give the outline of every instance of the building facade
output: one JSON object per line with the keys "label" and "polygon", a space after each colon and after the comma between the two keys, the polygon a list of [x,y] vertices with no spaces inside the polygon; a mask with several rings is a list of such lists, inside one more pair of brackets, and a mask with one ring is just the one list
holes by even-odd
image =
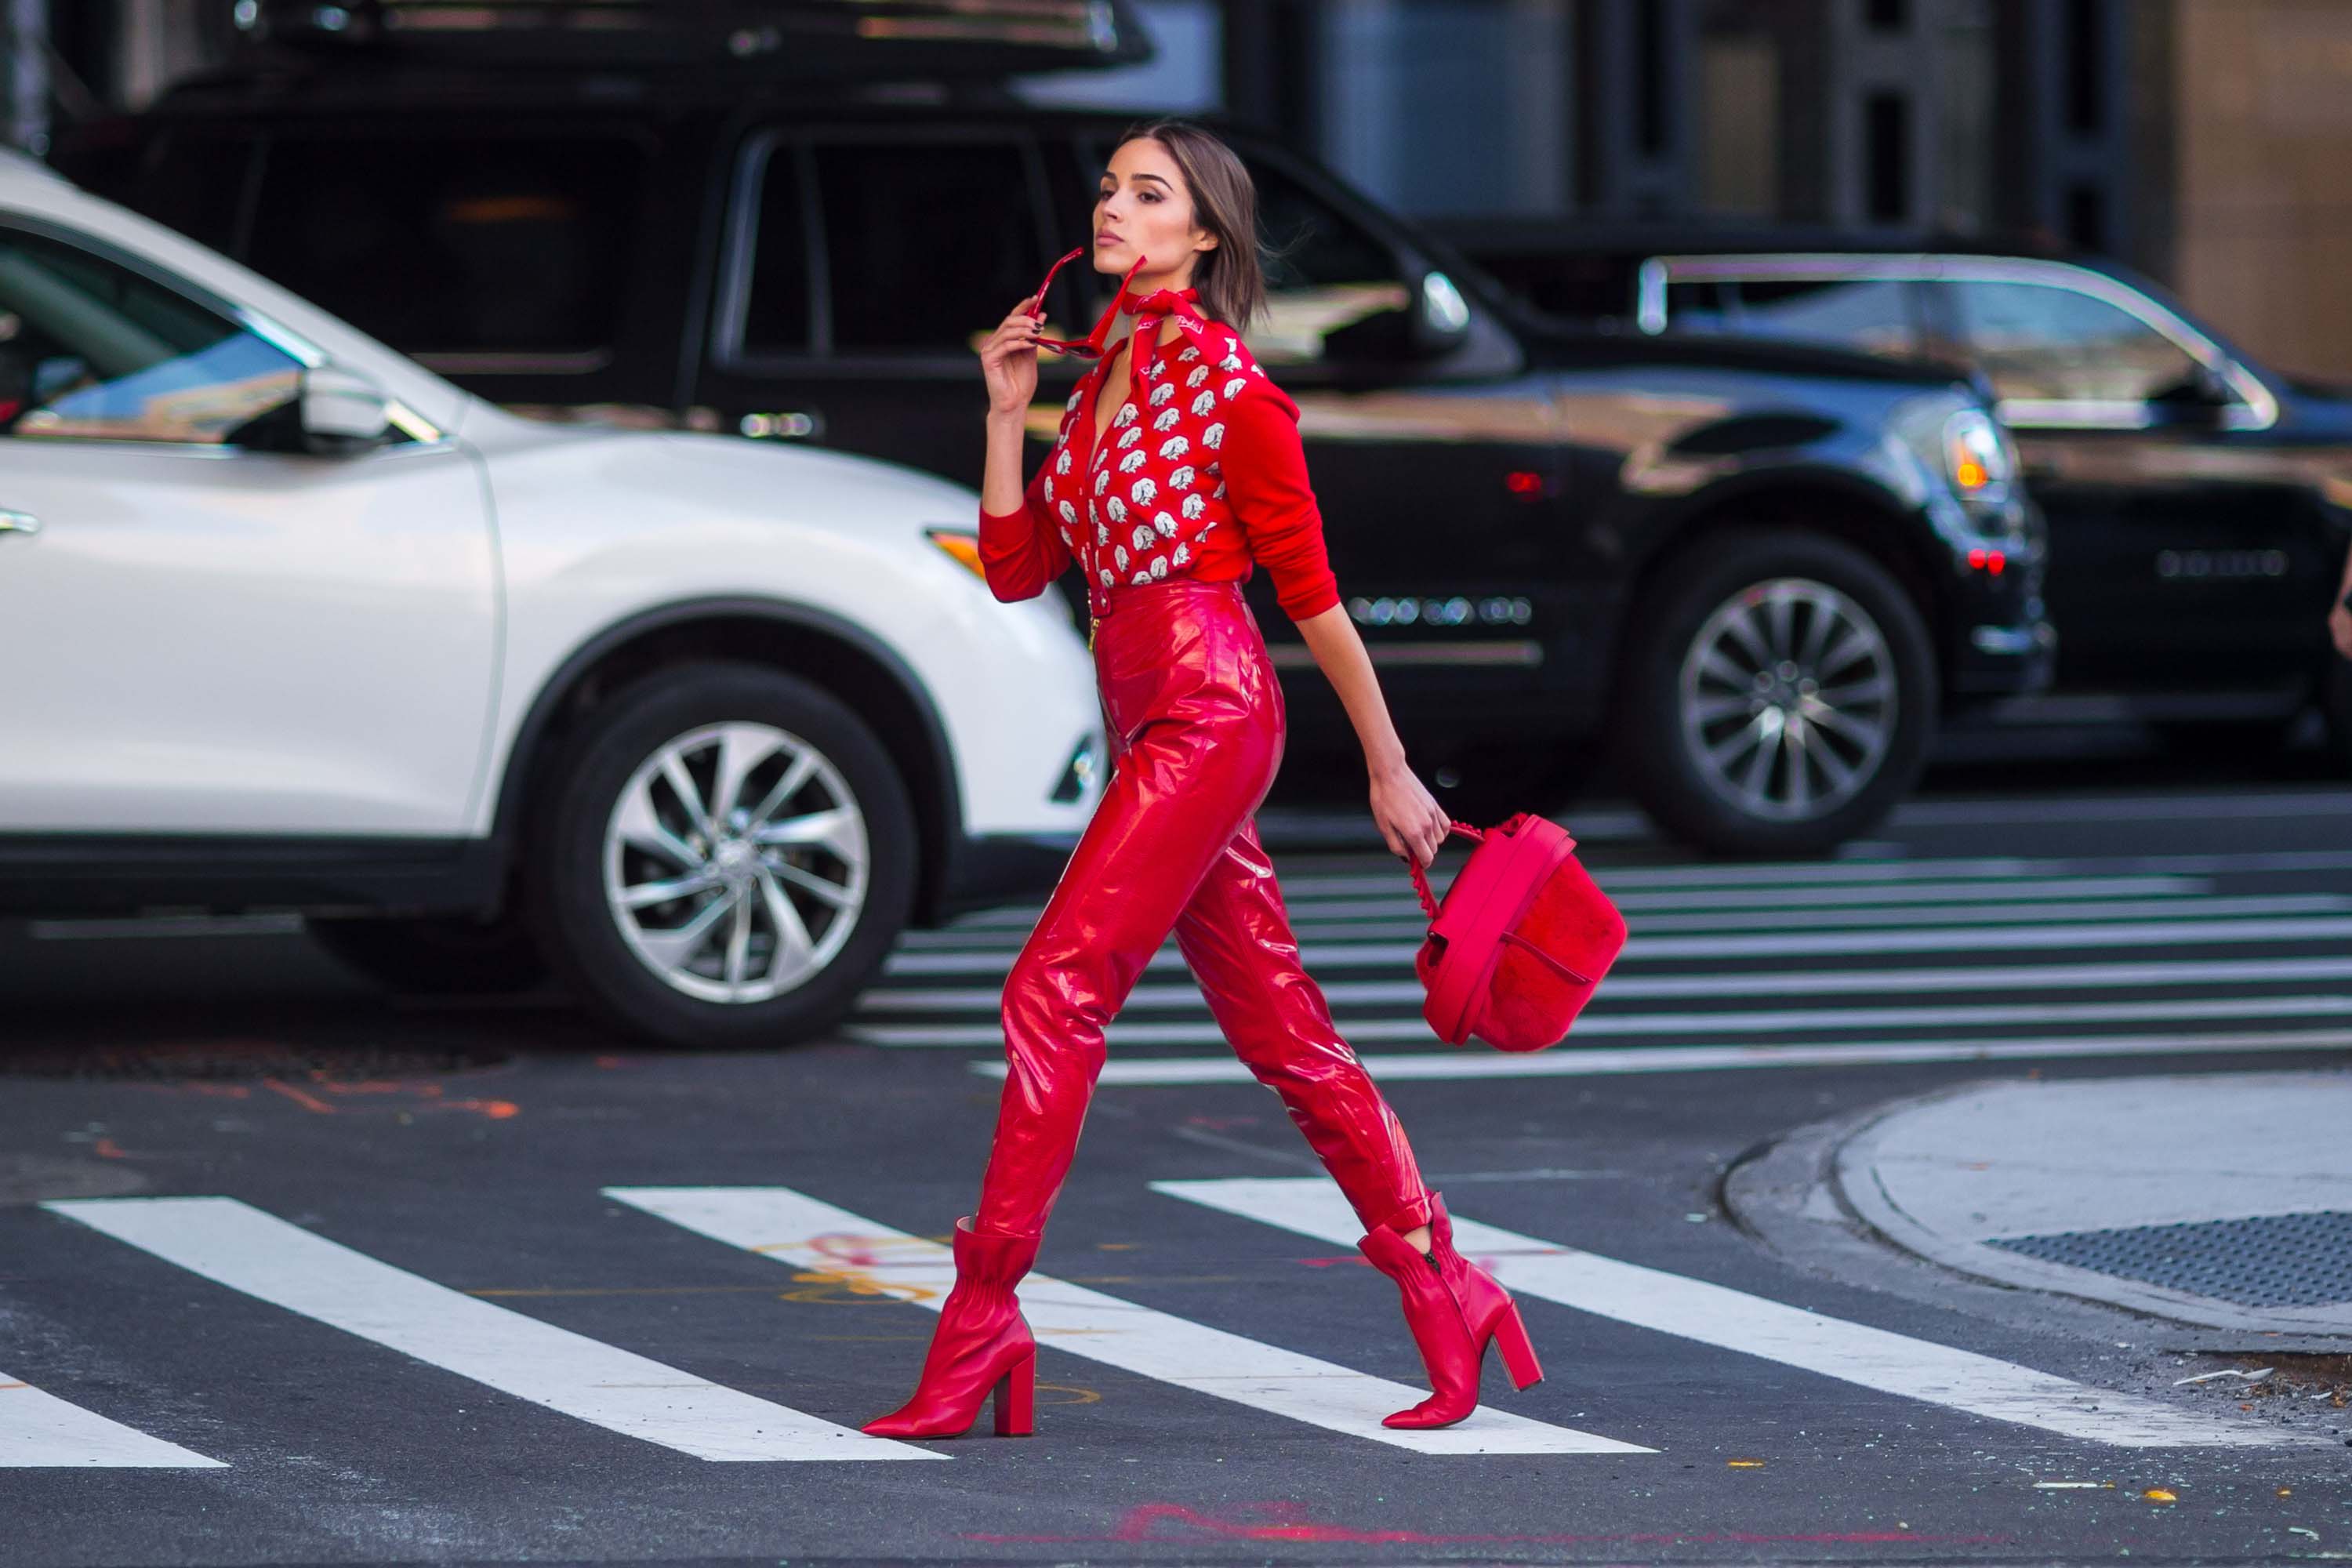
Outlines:
{"label": "building facade", "polygon": [[[2344,0],[1134,0],[1159,48],[1153,62],[1124,70],[1024,79],[1020,89],[1037,100],[1232,115],[1270,127],[1400,210],[1418,216],[1777,220],[2071,244],[2112,256],[2175,286],[2196,310],[2271,363],[2352,378],[2352,314],[2335,308],[2333,285],[2351,263],[2352,5]],[[37,150],[48,118],[135,104],[229,45],[231,0],[0,0],[9,37],[10,136]]]}

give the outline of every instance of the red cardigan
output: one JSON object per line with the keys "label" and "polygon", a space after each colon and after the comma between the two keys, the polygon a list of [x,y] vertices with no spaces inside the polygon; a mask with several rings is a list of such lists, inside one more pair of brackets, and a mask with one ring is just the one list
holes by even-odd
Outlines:
{"label": "red cardigan", "polygon": [[[1320,510],[1308,479],[1294,405],[1261,374],[1253,395],[1232,397],[1222,409],[1221,494],[1239,529],[1213,529],[1192,542],[1172,574],[1204,581],[1248,581],[1255,565],[1264,564],[1274,579],[1280,608],[1295,621],[1311,617],[1339,603],[1336,582],[1328,562]],[[1095,404],[1108,366],[1128,345],[1124,342],[1080,379],[1061,439],[1027,484],[1023,510],[1002,514],[980,510],[980,552],[990,589],[1002,601],[1027,599],[1040,594],[1074,563],[1068,532],[1044,491],[1065,450],[1075,458],[1066,477],[1079,480],[1094,468]],[[1138,329],[1151,335],[1154,350],[1145,377],[1130,374],[1129,400],[1147,391],[1149,375],[1165,376],[1188,338],[1159,345],[1160,321],[1147,318]],[[1064,495],[1082,493],[1084,486],[1065,484]]]}

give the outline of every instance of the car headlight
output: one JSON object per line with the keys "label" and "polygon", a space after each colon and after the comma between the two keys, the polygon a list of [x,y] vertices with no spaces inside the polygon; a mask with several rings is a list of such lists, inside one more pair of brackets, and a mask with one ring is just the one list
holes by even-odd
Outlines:
{"label": "car headlight", "polygon": [[1979,408],[1964,408],[1950,415],[1944,424],[1942,442],[1946,477],[1962,501],[1989,505],[2005,502],[2017,474],[2014,453],[2006,432],[1990,414]]}
{"label": "car headlight", "polygon": [[986,578],[985,567],[980,555],[977,535],[970,531],[934,527],[926,530],[926,535],[934,545],[984,582]]}

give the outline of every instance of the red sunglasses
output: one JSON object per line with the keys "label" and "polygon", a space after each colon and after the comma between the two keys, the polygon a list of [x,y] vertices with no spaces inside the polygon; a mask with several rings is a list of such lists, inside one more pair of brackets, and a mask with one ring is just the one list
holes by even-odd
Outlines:
{"label": "red sunglasses", "polygon": [[[1076,357],[1097,358],[1102,356],[1110,329],[1116,321],[1121,305],[1127,300],[1133,278],[1148,259],[1139,254],[1122,281],[1110,306],[1086,340],[1067,341],[1041,338],[1035,341],[1036,346]],[[1081,245],[1054,263],[1034,295],[1039,308],[1032,313],[1042,322],[1046,294],[1057,272],[1069,262],[1087,253],[1088,247]]]}

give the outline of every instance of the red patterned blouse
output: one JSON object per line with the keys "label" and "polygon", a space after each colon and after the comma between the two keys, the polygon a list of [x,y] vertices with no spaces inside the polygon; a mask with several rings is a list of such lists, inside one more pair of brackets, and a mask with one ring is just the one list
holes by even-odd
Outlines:
{"label": "red patterned blouse", "polygon": [[[1139,318],[1129,340],[1142,356],[1105,441],[1096,442],[1095,401],[1117,349],[1092,366],[1068,399],[1056,441],[1026,489],[1023,510],[1003,514],[981,511],[980,552],[991,591],[1003,601],[1034,598],[1074,563],[1084,569],[1095,614],[1119,590],[1180,575],[1204,581],[1247,581],[1259,563],[1273,575],[1280,606],[1294,621],[1312,617],[1339,602],[1328,561],[1319,509],[1309,486],[1294,402],[1266,377],[1234,330],[1200,315],[1194,289],[1160,291],[1128,307]],[[1159,343],[1161,320],[1173,317],[1181,334],[1169,344]]]}

